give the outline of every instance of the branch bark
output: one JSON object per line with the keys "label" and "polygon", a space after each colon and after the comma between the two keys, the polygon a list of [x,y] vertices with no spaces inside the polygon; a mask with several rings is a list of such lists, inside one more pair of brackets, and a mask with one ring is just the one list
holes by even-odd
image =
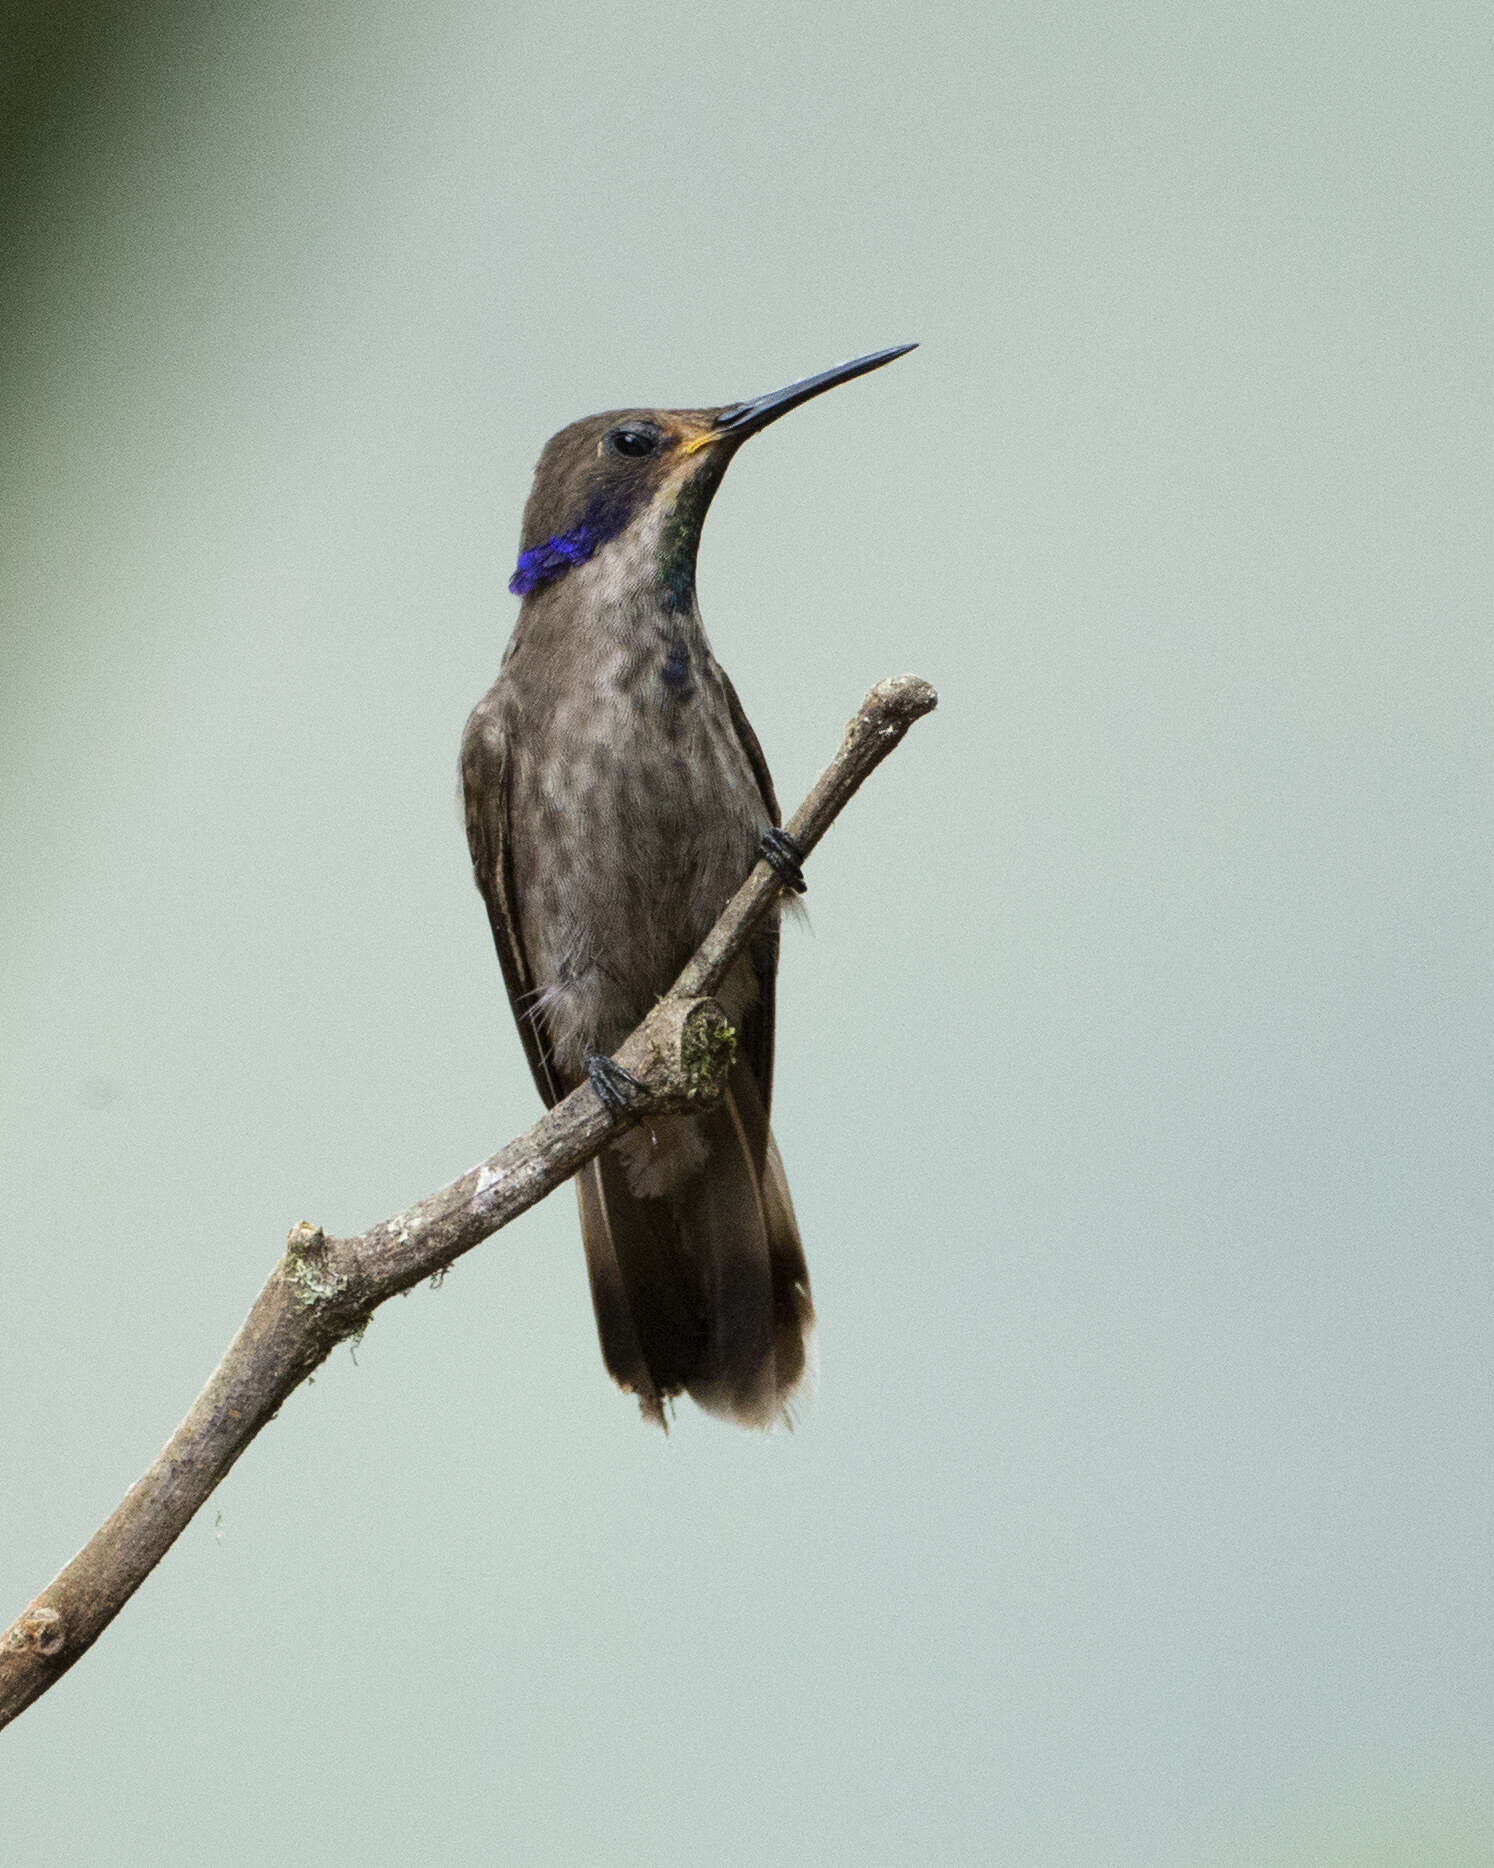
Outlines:
{"label": "branch bark", "polygon": [[[341,1340],[361,1335],[375,1307],[441,1271],[574,1174],[618,1128],[665,1111],[706,1106],[718,1095],[733,1058],[734,1036],[713,994],[784,886],[766,862],[759,862],[666,996],[621,1046],[616,1058],[646,1087],[624,1119],[611,1119],[588,1084],[577,1089],[514,1141],[430,1198],[352,1238],[333,1238],[306,1222],[292,1228],[286,1249],[217,1368],[162,1452],[94,1536],[0,1637],[0,1726],[24,1711],[87,1651],[163,1556],[257,1433]],[[937,700],[934,689],[915,676],[878,683],[849,724],[840,749],[786,829],[807,856],[861,783]]]}

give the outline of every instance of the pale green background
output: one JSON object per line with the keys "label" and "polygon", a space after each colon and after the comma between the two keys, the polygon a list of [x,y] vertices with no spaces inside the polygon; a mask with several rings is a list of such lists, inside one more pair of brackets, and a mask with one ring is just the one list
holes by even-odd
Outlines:
{"label": "pale green background", "polygon": [[0,1621],[17,1611],[113,1505],[184,1411],[299,1217],[355,1229],[462,1171],[535,1114],[452,800],[462,719],[495,672],[516,606],[505,590],[533,457],[561,422],[616,403],[725,401],[910,337],[920,351],[777,425],[733,467],[705,536],[702,604],[792,806],[873,679],[914,668],[944,699],[813,860],[812,927],[785,942],[776,1112],[822,1310],[820,1389],[794,1435],[747,1437],[685,1409],[667,1443],[603,1377],[568,1193],[391,1310],[290,1403],[95,1652],[0,1742],[0,1857],[8,1868],[149,1864],[1006,1864],[1027,1868],[1494,1862],[1490,1244],[1491,13],[1485,5],[840,6],[280,4],[14,15],[5,43],[4,552]]}

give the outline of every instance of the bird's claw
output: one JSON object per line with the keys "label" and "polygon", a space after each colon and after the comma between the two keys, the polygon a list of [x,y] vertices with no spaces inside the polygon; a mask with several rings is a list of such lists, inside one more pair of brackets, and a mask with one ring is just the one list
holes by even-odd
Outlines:
{"label": "bird's claw", "polygon": [[594,1053],[586,1058],[585,1067],[589,1081],[604,1109],[615,1120],[630,1110],[635,1094],[644,1094],[645,1086],[639,1079],[609,1056]]}
{"label": "bird's claw", "polygon": [[802,867],[804,855],[792,838],[781,828],[773,827],[764,832],[759,844],[759,857],[770,865],[785,884],[797,894],[806,893],[807,886]]}

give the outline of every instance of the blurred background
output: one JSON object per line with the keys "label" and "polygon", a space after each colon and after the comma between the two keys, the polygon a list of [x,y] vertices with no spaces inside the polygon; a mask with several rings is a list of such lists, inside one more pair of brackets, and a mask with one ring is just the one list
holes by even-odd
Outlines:
{"label": "blurred background", "polygon": [[402,1207],[477,1161],[537,1114],[454,805],[456,742],[513,625],[509,575],[533,459],[558,425],[610,405],[721,403],[908,338],[919,351],[777,424],[737,459],[708,524],[699,575],[706,620],[793,808],[873,680],[916,670],[943,698],[814,857],[809,928],[785,939],[775,1113],[821,1310],[819,1389],[794,1432],[755,1438],[683,1409],[666,1441],[602,1371],[569,1192],[394,1307],[295,1396],[96,1649],[0,1745],[6,1864],[635,1864],[1458,1865],[1494,1862],[1490,1241],[1491,14],[1476,5],[782,5],[181,4],[11,6],[1,41],[0,1246],[0,1621],[8,1620],[93,1531],[176,1425],[300,1218],[349,1232]]}

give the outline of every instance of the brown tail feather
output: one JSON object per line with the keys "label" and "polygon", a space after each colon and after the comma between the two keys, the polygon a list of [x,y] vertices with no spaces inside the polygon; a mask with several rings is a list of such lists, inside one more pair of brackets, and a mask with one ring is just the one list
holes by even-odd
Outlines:
{"label": "brown tail feather", "polygon": [[762,1189],[767,1218],[774,1305],[774,1347],[776,1386],[781,1405],[790,1397],[804,1375],[809,1344],[813,1333],[814,1313],[808,1273],[782,1160],[771,1132],[767,1134]]}
{"label": "brown tail feather", "polygon": [[702,1352],[704,1333],[690,1268],[671,1233],[667,1203],[633,1197],[620,1161],[608,1151],[594,1158],[577,1177],[582,1233],[603,1356],[610,1374],[621,1387],[638,1395],[644,1414],[663,1423],[663,1399],[680,1392]]}
{"label": "brown tail feather", "polygon": [[785,1416],[788,1397],[802,1374],[813,1313],[805,1262],[784,1175],[751,1070],[740,1064],[720,1105],[700,1120],[706,1163],[665,1197],[645,1198],[633,1193],[620,1157],[607,1149],[577,1177],[583,1235],[604,1361],[618,1384],[638,1395],[645,1415],[662,1420],[664,1399],[686,1390],[702,1407],[748,1425],[765,1426]]}

